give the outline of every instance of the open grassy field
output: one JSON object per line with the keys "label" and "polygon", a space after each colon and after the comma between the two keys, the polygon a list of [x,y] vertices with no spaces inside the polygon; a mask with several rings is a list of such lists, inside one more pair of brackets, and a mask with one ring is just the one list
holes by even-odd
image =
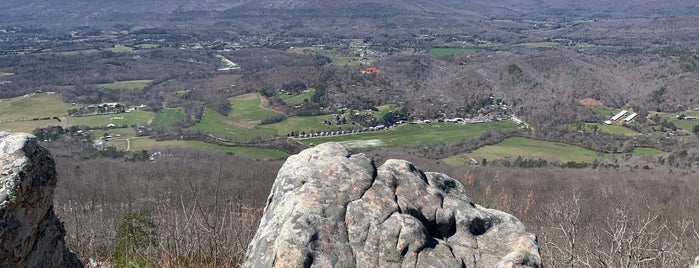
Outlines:
{"label": "open grassy field", "polygon": [[315,131],[331,131],[338,130],[337,127],[329,125],[323,123],[324,120],[331,120],[333,116],[327,115],[321,115],[317,116],[298,116],[290,117],[283,121],[278,123],[258,126],[257,129],[270,131],[275,133],[279,136],[284,136],[292,132],[292,131],[297,133],[304,132],[309,133]]}
{"label": "open grassy field", "polygon": [[134,50],[133,48],[128,46],[116,44],[114,47],[106,49],[107,50],[116,53],[124,53],[131,52]]}
{"label": "open grassy field", "polygon": [[467,48],[431,48],[429,52],[430,55],[435,56],[439,56],[452,55],[466,53],[474,53],[480,51],[479,49]]}
{"label": "open grassy field", "polygon": [[[130,151],[147,150],[162,150],[162,149],[175,147],[180,148],[188,148],[203,151],[214,151],[225,152],[257,159],[283,159],[289,156],[287,153],[281,151],[275,150],[246,147],[235,147],[221,146],[198,141],[175,140],[163,141],[157,141],[146,138],[135,138],[130,140]],[[110,143],[119,144],[118,147],[125,146],[125,140],[110,142]]]}
{"label": "open grassy field", "polygon": [[160,112],[156,113],[155,117],[151,123],[152,126],[157,127],[165,127],[170,126],[177,123],[185,120],[185,116],[184,111],[180,108],[172,108],[170,109],[165,109]]}
{"label": "open grassy field", "polygon": [[529,43],[525,43],[515,44],[514,46],[528,47],[537,48],[549,48],[554,46],[558,43],[554,42],[533,42]]}
{"label": "open grassy field", "polygon": [[[524,156],[528,158],[536,158],[566,162],[570,161],[583,162],[591,162],[595,160],[611,156],[613,154],[606,154],[597,152],[576,146],[562,143],[536,140],[519,137],[506,138],[502,143],[482,147],[470,153],[462,154],[443,159],[444,162],[453,165],[465,165],[464,159],[473,158],[477,160],[486,159],[490,161],[507,157]],[[631,155],[644,156],[662,154],[663,152],[659,150],[648,148],[636,148]]]}
{"label": "open grassy field", "polygon": [[288,105],[293,105],[291,106],[302,104],[306,98],[309,102],[315,93],[315,89],[311,89],[306,92],[296,95],[290,95],[283,93],[281,93],[278,95],[281,100]]}
{"label": "open grassy field", "polygon": [[56,52],[56,53],[63,56],[71,56],[83,54],[92,54],[97,53],[100,51],[97,49],[87,49],[85,50],[68,51]]}
{"label": "open grassy field", "polygon": [[153,44],[146,43],[142,44],[138,44],[133,46],[136,47],[140,49],[151,49],[160,47],[160,45],[158,44]]}
{"label": "open grassy field", "polygon": [[261,137],[284,136],[292,132],[331,131],[337,128],[322,123],[323,120],[329,120],[331,116],[304,116],[290,117],[281,122],[267,125],[259,125],[257,121],[251,121],[239,116],[235,118],[232,116],[224,116],[211,109],[206,109],[202,121],[193,127],[197,129],[203,130],[218,137],[242,141],[250,140],[256,138]]}
{"label": "open grassy field", "polygon": [[233,107],[228,116],[222,115],[211,109],[206,109],[202,121],[194,126],[194,128],[206,131],[211,134],[220,137],[244,141],[259,137],[284,136],[292,132],[298,132],[325,131],[336,130],[336,128],[323,123],[324,120],[330,120],[331,116],[327,115],[315,116],[306,116],[290,117],[280,122],[266,125],[260,125],[261,120],[280,115],[280,113],[266,108],[266,104],[267,100],[259,94],[246,94],[230,99]]}
{"label": "open grassy field", "polygon": [[[654,116],[656,114],[663,118],[664,118],[673,123],[677,127],[684,130],[691,132],[694,126],[699,124],[699,119],[692,119],[688,120],[686,119],[680,120],[676,117],[677,114],[666,113],[654,112],[650,112],[650,116]],[[686,116],[693,116],[699,118],[699,111],[695,110],[691,110],[680,113]]]}
{"label": "open grassy field", "polygon": [[[633,130],[623,126],[613,123],[612,125],[608,125],[599,123],[581,123],[583,128],[582,130],[590,132],[594,131],[595,127],[601,132],[612,134],[621,135],[632,135],[639,134]],[[569,129],[576,130],[577,128],[577,124],[568,124],[567,126]]]}
{"label": "open grassy field", "polygon": [[597,107],[592,108],[591,107],[592,111],[605,117],[605,120],[609,120],[610,118],[622,110],[620,109],[611,108],[604,106],[599,106]]}
{"label": "open grassy field", "polygon": [[280,114],[277,112],[266,108],[266,103],[267,101],[264,97],[257,93],[250,93],[231,98],[232,109],[228,116],[234,120],[244,120],[248,121],[257,120],[262,120]]}
{"label": "open grassy field", "polygon": [[75,125],[95,127],[104,127],[109,124],[122,125],[126,124],[130,126],[138,124],[149,125],[155,117],[155,112],[137,110],[129,113],[101,115],[78,117],[67,117],[67,124],[70,126]]}
{"label": "open grassy field", "polygon": [[0,99],[0,122],[24,119],[51,117],[55,116],[60,117],[67,116],[67,111],[74,107],[69,104],[63,102],[60,96],[56,94],[42,93],[44,94],[33,94],[7,99]]}
{"label": "open grassy field", "polygon": [[118,81],[111,83],[101,84],[99,84],[95,85],[99,88],[104,89],[119,89],[136,90],[140,90],[148,86],[153,80],[128,80],[126,81]]}
{"label": "open grassy field", "polygon": [[0,121],[0,131],[22,132],[31,133],[37,128],[43,128],[51,126],[62,126],[62,123],[54,119],[45,120],[14,122],[6,122]]}
{"label": "open grassy field", "polygon": [[227,115],[223,115],[211,109],[206,109],[200,123],[196,124],[193,128],[202,130],[218,137],[239,140],[248,140],[257,137],[266,137],[276,135],[276,132],[269,129],[261,129],[257,127],[261,120],[272,117],[280,113],[265,108],[266,99],[257,93],[251,93],[238,96],[230,99],[232,107],[231,112]]}
{"label": "open grassy field", "polygon": [[[390,147],[395,147],[409,145],[429,144],[438,142],[455,143],[459,142],[463,139],[470,139],[479,137],[489,130],[515,129],[518,127],[513,121],[494,121],[477,124],[465,124],[465,125],[450,123],[410,124],[400,125],[391,130],[372,132],[368,132],[356,134],[306,139],[302,141],[307,144],[318,144],[326,142],[346,142],[355,141],[354,144],[379,144]],[[357,141],[372,141],[367,143],[355,142]]]}
{"label": "open grassy field", "polygon": [[596,123],[585,123],[588,125],[597,125],[602,132],[611,133],[609,134],[627,135],[631,135],[638,134],[637,132],[631,129],[618,125],[608,125]]}

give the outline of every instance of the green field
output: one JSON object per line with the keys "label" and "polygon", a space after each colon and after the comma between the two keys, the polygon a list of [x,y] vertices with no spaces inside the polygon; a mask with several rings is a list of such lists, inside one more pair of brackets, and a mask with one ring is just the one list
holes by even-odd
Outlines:
{"label": "green field", "polygon": [[99,50],[97,49],[87,49],[85,50],[69,51],[55,52],[58,54],[64,56],[71,56],[83,54],[93,54],[99,52]]}
{"label": "green field", "polygon": [[[657,114],[661,117],[666,119],[671,122],[677,127],[684,130],[688,131],[691,133],[695,125],[699,125],[699,119],[689,119],[691,120],[686,119],[680,120],[676,117],[678,115],[676,114],[652,112],[651,111],[651,116]],[[699,111],[695,110],[687,111],[680,113],[686,116],[693,116],[699,118]]]}
{"label": "green field", "polygon": [[102,115],[75,117],[67,117],[67,124],[70,126],[74,125],[94,127],[105,127],[109,124],[122,125],[126,124],[130,126],[139,124],[142,125],[147,125],[151,123],[155,116],[154,112],[137,110],[129,113],[125,113]]}
{"label": "green field", "polygon": [[177,123],[185,120],[185,116],[184,111],[180,108],[173,108],[171,109],[164,109],[163,111],[156,113],[155,117],[151,123],[152,126],[157,127],[165,127],[173,125]]}
{"label": "green field", "polygon": [[134,46],[140,49],[151,49],[160,47],[160,45],[158,44],[153,44],[146,43],[142,44],[138,44]]}
{"label": "green field", "polygon": [[343,142],[351,144],[355,144],[359,147],[366,144],[370,146],[376,144],[391,147],[397,147],[407,145],[429,144],[438,142],[453,143],[459,142],[463,139],[470,139],[479,137],[489,130],[515,129],[518,127],[513,121],[495,121],[477,124],[465,124],[465,125],[450,123],[410,124],[400,125],[391,130],[371,132],[367,132],[356,134],[306,139],[302,141],[307,144],[318,144],[326,142]]}
{"label": "green field", "polygon": [[[510,157],[524,156],[531,159],[544,159],[565,162],[571,161],[582,162],[591,162],[597,159],[608,157],[614,154],[610,154],[600,153],[576,146],[562,143],[536,140],[519,137],[506,138],[502,143],[482,147],[470,153],[462,154],[450,157],[443,160],[446,163],[453,165],[461,165],[465,164],[464,159],[473,158],[477,160],[486,159],[489,161]],[[648,148],[636,148],[631,155],[644,156],[662,154],[663,152],[659,150]]]}
{"label": "green field", "polygon": [[332,120],[332,116],[328,115],[321,115],[317,116],[298,116],[290,117],[283,121],[275,124],[256,126],[257,129],[274,133],[278,136],[284,136],[292,132],[292,131],[297,133],[304,132],[309,133],[315,131],[331,131],[338,130],[337,127],[329,125],[323,123],[324,119],[328,121]]}
{"label": "green field", "polygon": [[[611,134],[622,135],[632,135],[639,134],[633,130],[620,125],[615,124],[609,125],[598,123],[580,123],[583,128],[579,130],[583,130],[587,132],[593,132],[596,126],[598,131],[607,133]],[[568,124],[567,127],[573,130],[577,130],[577,123],[573,124]]]}
{"label": "green field", "polygon": [[123,53],[132,52],[134,49],[131,47],[123,45],[115,45],[114,47],[105,49],[106,50],[116,53]]}
{"label": "green field", "polygon": [[259,120],[248,120],[254,118],[258,118],[258,116],[247,118],[239,116],[224,116],[211,109],[206,109],[202,121],[194,126],[195,129],[200,129],[218,137],[242,141],[252,140],[250,139],[277,136],[285,136],[292,132],[330,131],[338,129],[321,122],[324,120],[329,120],[332,118],[326,115],[322,116],[306,116],[290,117],[283,121],[278,123],[266,125],[259,125]]}
{"label": "green field", "polygon": [[125,81],[118,81],[111,83],[102,84],[98,84],[95,86],[99,87],[97,88],[114,90],[118,89],[137,90],[141,90],[148,86],[153,80],[129,80]]}
{"label": "green field", "polygon": [[631,129],[618,125],[608,125],[597,123],[586,123],[589,125],[597,125],[602,132],[611,133],[609,134],[627,135],[631,135],[638,134],[637,132]]}
{"label": "green field", "polygon": [[42,93],[44,94],[35,94],[7,99],[0,99],[0,122],[11,121],[26,119],[50,117],[58,116],[59,117],[67,116],[67,111],[74,107],[69,104],[63,102],[60,96],[55,94]]}
{"label": "green field", "polygon": [[479,52],[480,50],[479,49],[467,48],[431,48],[429,52],[430,55],[435,56],[456,55],[454,54],[472,53]]}
{"label": "green field", "polygon": [[[287,153],[281,151],[275,150],[246,147],[233,147],[223,146],[197,141],[178,140],[158,141],[146,138],[136,138],[134,139],[130,139],[130,151],[147,150],[157,150],[174,147],[181,148],[189,148],[204,151],[212,151],[225,152],[248,157],[260,159],[283,159],[289,156]],[[117,145],[117,148],[124,149],[126,141],[124,140],[119,140],[115,141],[112,141],[110,145]]]}
{"label": "green field", "polygon": [[522,43],[514,45],[515,46],[525,47],[538,48],[550,48],[557,45],[557,43],[555,42],[533,42],[529,43]]}
{"label": "green field", "polygon": [[315,93],[315,89],[311,89],[301,94],[295,95],[290,95],[283,93],[281,93],[278,95],[281,100],[288,105],[289,105],[293,106],[298,105],[304,102],[304,100],[308,100],[310,101]]}
{"label": "green field", "polygon": [[274,136],[276,132],[265,129],[259,129],[258,126],[261,120],[272,117],[280,113],[264,108],[266,101],[260,94],[252,93],[230,98],[232,109],[228,115],[222,115],[212,109],[207,108],[204,112],[201,122],[195,125],[194,128],[202,130],[218,137],[239,140],[248,140],[252,138]]}
{"label": "green field", "polygon": [[262,120],[280,114],[278,112],[265,108],[267,100],[256,92],[252,94],[246,94],[231,98],[232,109],[228,117],[233,120],[240,121],[247,121]]}
{"label": "green field", "polygon": [[31,133],[37,128],[43,128],[51,126],[60,126],[63,124],[54,119],[48,120],[27,121],[15,122],[4,122],[0,120],[0,131],[22,132]]}
{"label": "green field", "polygon": [[621,111],[621,109],[610,108],[605,106],[600,106],[592,108],[591,109],[592,111],[603,116],[606,119],[604,120],[608,120],[613,116],[617,114],[617,113]]}

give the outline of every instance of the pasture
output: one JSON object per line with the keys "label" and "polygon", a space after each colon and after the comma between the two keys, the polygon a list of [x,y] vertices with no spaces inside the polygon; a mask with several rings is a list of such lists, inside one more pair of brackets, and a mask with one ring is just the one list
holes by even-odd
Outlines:
{"label": "pasture", "polygon": [[58,117],[67,116],[67,111],[74,107],[69,104],[63,102],[60,95],[49,93],[38,93],[7,99],[0,99],[0,123],[4,122],[13,121],[28,120],[33,118]]}
{"label": "pasture", "polygon": [[[681,129],[685,130],[691,133],[695,125],[699,125],[699,119],[685,119],[681,120],[677,118],[677,114],[664,113],[652,112],[651,115],[658,114],[662,118],[664,118],[673,123],[677,127]],[[699,118],[699,111],[695,110],[691,110],[680,113],[686,116],[693,116]]]}
{"label": "pasture", "polygon": [[480,51],[479,49],[469,48],[431,48],[429,52],[430,55],[435,56],[442,56],[459,54],[468,53],[475,53]]}
{"label": "pasture", "polygon": [[151,123],[155,116],[155,112],[137,110],[129,113],[110,114],[78,117],[67,117],[67,124],[71,126],[75,125],[79,126],[98,127],[105,127],[109,124],[120,125],[147,125]]}
{"label": "pasture", "polygon": [[278,96],[285,104],[293,106],[298,105],[304,103],[304,100],[308,100],[310,101],[315,93],[315,89],[309,89],[309,90],[303,93],[295,95],[291,95],[283,93],[280,93]]}
{"label": "pasture", "polygon": [[160,47],[160,45],[159,44],[143,43],[144,44],[138,44],[133,46],[140,49],[151,49]]}
{"label": "pasture", "polygon": [[119,89],[136,90],[141,90],[148,86],[154,80],[128,80],[126,81],[118,81],[111,83],[99,84],[95,85],[99,88],[104,89],[115,90]]}
{"label": "pasture", "polygon": [[[490,145],[482,147],[470,153],[460,154],[442,160],[449,165],[462,165],[466,164],[464,159],[473,158],[479,161],[486,159],[490,161],[510,157],[522,156],[531,159],[543,159],[564,162],[572,161],[579,162],[591,162],[598,159],[614,156],[616,154],[607,154],[597,152],[580,147],[572,145],[556,142],[543,141],[519,137],[512,137],[494,145]],[[634,156],[645,156],[658,155],[663,153],[662,151],[650,148],[637,148],[630,154]]]}
{"label": "pasture", "polygon": [[134,49],[131,47],[124,45],[116,44],[114,47],[105,49],[105,50],[110,51],[116,53],[125,53],[132,52]]}
{"label": "pasture", "polygon": [[376,144],[375,140],[379,141],[383,146],[394,147],[428,144],[440,142],[449,143],[456,143],[462,140],[477,138],[489,130],[496,130],[515,129],[518,127],[513,121],[493,121],[484,123],[474,124],[435,123],[425,124],[403,124],[389,130],[334,136],[304,139],[304,144],[318,144],[328,142],[373,141],[365,144]]}
{"label": "pasture", "polygon": [[566,125],[566,127],[573,130],[580,130],[588,132],[594,132],[595,130],[606,133],[620,135],[635,135],[639,133],[621,125],[615,124],[609,125],[598,123],[574,123]]}
{"label": "pasture", "polygon": [[152,126],[157,127],[165,127],[173,125],[177,123],[185,120],[185,116],[184,111],[180,108],[171,108],[169,109],[165,109],[157,113],[151,123]]}
{"label": "pasture", "polygon": [[[202,151],[215,151],[229,153],[259,159],[283,159],[289,156],[287,153],[276,150],[247,147],[233,147],[216,145],[199,141],[179,140],[157,141],[146,138],[133,138],[129,140],[131,149],[128,151],[150,150],[148,151],[161,151],[170,148],[187,148]],[[121,140],[112,142],[110,143],[118,142],[120,147],[124,146],[125,140]]]}
{"label": "pasture", "polygon": [[550,48],[555,46],[558,44],[555,42],[532,42],[528,43],[524,43],[516,44],[514,46],[524,47],[535,48]]}

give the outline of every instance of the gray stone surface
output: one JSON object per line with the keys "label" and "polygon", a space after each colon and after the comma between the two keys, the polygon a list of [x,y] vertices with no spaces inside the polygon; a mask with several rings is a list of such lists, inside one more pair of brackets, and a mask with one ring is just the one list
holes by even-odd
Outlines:
{"label": "gray stone surface", "polygon": [[55,215],[53,209],[53,191],[56,185],[56,174],[54,162],[47,150],[37,145],[36,138],[28,134],[13,134],[5,132],[0,132],[0,267],[83,267],[77,257],[66,248],[63,240],[65,232],[62,224]]}
{"label": "gray stone surface", "polygon": [[443,174],[423,172],[408,162],[400,160],[389,160],[377,169],[371,159],[362,154],[353,155],[346,147],[335,143],[325,143],[290,157],[280,170],[271,191],[265,211],[255,237],[248,247],[244,267],[540,267],[541,263],[536,238],[514,217],[506,213],[478,206],[468,198],[462,185],[457,181]]}

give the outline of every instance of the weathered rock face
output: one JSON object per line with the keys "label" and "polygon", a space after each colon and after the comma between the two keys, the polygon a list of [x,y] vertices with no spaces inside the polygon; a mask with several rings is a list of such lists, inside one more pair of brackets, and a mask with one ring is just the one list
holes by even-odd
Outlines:
{"label": "weathered rock face", "polygon": [[26,134],[12,134],[5,132],[0,132],[0,267],[83,267],[76,256],[65,247],[64,238],[64,229],[62,224],[55,215],[53,209],[53,192],[57,181],[54,162],[47,150],[37,145],[36,137]]}
{"label": "weathered rock face", "polygon": [[474,204],[466,195],[464,187],[457,181],[441,173],[424,173],[408,162],[400,160],[388,160],[380,168],[375,167],[373,161],[362,154],[352,155],[348,149],[336,143],[325,143],[290,157],[279,172],[274,184],[257,233],[248,247],[244,267],[519,267],[540,267],[541,263],[535,236],[525,231],[525,227],[513,216],[496,210],[487,209]]}

